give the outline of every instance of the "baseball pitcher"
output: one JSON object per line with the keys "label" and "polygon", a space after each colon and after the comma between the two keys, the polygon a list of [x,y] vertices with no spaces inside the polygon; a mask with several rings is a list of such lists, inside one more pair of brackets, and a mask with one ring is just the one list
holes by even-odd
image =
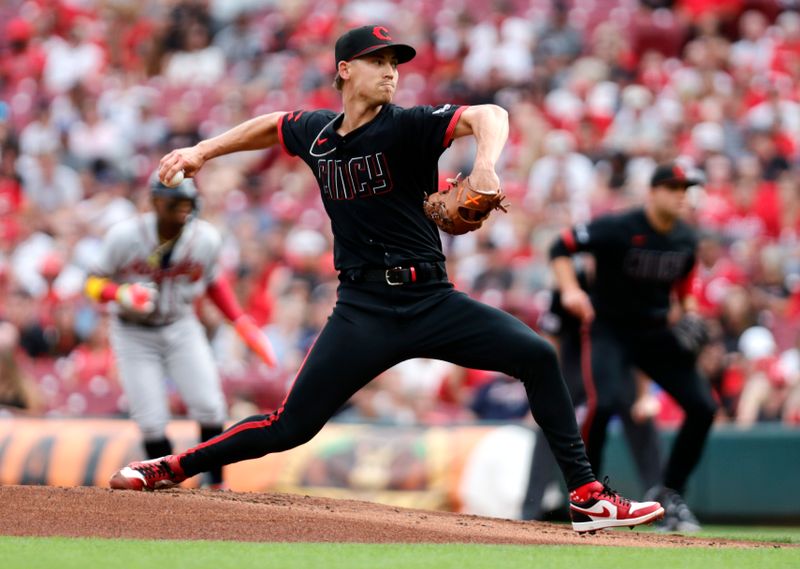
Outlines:
{"label": "baseball pitcher", "polygon": [[[664,514],[658,502],[631,502],[597,480],[588,461],[554,349],[520,320],[458,292],[448,278],[439,230],[455,234],[477,230],[493,211],[506,209],[495,166],[508,135],[508,113],[496,105],[461,106],[452,104],[403,108],[391,103],[399,80],[398,66],[416,56],[413,47],[394,41],[386,27],[377,25],[352,29],[336,40],[336,88],[342,93],[343,113],[326,110],[278,112],[256,117],[192,148],[176,149],[161,159],[160,178],[169,181],[180,169],[191,178],[207,160],[229,153],[281,145],[288,154],[300,157],[314,172],[334,236],[334,262],[340,281],[336,306],[301,367],[283,404],[271,414],[247,417],[216,438],[179,454],[131,464],[113,474],[110,483],[113,488],[137,490],[165,488],[212,468],[293,448],[310,440],[354,393],[394,364],[415,357],[439,359],[465,367],[499,371],[524,382],[532,412],[552,448],[570,492],[573,527],[578,532],[648,523]],[[436,190],[438,159],[455,138],[472,135],[477,143],[475,163],[467,177],[454,179],[441,196]]]}

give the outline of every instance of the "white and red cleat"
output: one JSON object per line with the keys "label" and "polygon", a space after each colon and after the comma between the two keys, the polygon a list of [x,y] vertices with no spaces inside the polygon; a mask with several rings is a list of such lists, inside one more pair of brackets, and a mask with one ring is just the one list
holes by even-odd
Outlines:
{"label": "white and red cleat", "polygon": [[642,502],[631,501],[621,496],[607,485],[607,478],[606,483],[594,482],[573,492],[570,497],[570,513],[573,530],[580,533],[589,532],[616,527],[634,526],[650,523],[664,517],[664,509],[660,503],[654,501]]}
{"label": "white and red cleat", "polygon": [[138,462],[132,462],[112,475],[109,484],[112,489],[131,490],[137,491],[163,489],[173,487],[186,479],[177,456],[173,455],[168,455],[160,458]]}

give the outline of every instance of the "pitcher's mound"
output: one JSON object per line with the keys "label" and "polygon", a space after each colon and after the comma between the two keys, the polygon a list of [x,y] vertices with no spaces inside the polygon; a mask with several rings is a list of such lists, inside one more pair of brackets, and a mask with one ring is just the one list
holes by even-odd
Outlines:
{"label": "pitcher's mound", "polygon": [[0,534],[18,536],[53,536],[190,540],[194,539],[274,542],[443,543],[590,545],[658,547],[774,547],[778,544],[702,539],[629,530],[604,531],[593,535],[578,535],[566,524],[514,521],[442,512],[415,510],[355,501],[330,499],[298,495],[243,493],[180,489],[147,493],[88,487],[67,488],[32,486],[0,486],[0,501],[3,505],[3,514],[0,518]]}

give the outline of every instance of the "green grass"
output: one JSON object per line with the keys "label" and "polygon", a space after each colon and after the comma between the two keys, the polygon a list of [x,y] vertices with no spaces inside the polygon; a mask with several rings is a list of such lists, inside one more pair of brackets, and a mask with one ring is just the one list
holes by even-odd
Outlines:
{"label": "green grass", "polygon": [[725,526],[703,525],[703,530],[696,534],[690,534],[698,537],[709,538],[718,538],[737,539],[757,541],[766,541],[780,543],[800,545],[800,527],[778,526],[765,526],[761,527],[743,526]]}
{"label": "green grass", "polygon": [[[703,524],[701,532],[680,534],[685,536],[709,539],[718,538],[787,544],[800,545],[800,527],[788,526],[746,526],[712,525]],[[647,526],[637,529],[641,532],[656,532],[656,528]],[[625,533],[627,528],[615,530]]]}
{"label": "green grass", "polygon": [[0,537],[0,566],[4,569],[87,569],[114,567],[126,569],[151,569],[155,567],[182,569],[308,568],[313,569],[484,569],[528,569],[535,568],[560,569],[635,569],[679,568],[718,569],[786,569],[800,567],[800,548],[734,550],[728,549],[677,548],[673,549],[623,548],[583,546],[570,547],[557,546],[416,545],[309,544],[116,540],[93,539]]}

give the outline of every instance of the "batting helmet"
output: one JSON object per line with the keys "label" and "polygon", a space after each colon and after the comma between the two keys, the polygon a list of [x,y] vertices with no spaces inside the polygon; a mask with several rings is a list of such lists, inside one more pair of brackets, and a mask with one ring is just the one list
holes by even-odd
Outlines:
{"label": "batting helmet", "polygon": [[176,186],[172,187],[164,185],[160,180],[157,172],[150,177],[150,187],[152,195],[156,196],[180,199],[189,199],[194,200],[198,197],[198,192],[196,186],[191,178],[185,178],[181,183]]}
{"label": "batting helmet", "polygon": [[150,188],[152,196],[180,199],[187,199],[192,201],[194,213],[198,213],[200,204],[199,199],[199,193],[194,182],[191,178],[185,178],[178,186],[171,187],[164,185],[160,180],[156,171],[150,178]]}

